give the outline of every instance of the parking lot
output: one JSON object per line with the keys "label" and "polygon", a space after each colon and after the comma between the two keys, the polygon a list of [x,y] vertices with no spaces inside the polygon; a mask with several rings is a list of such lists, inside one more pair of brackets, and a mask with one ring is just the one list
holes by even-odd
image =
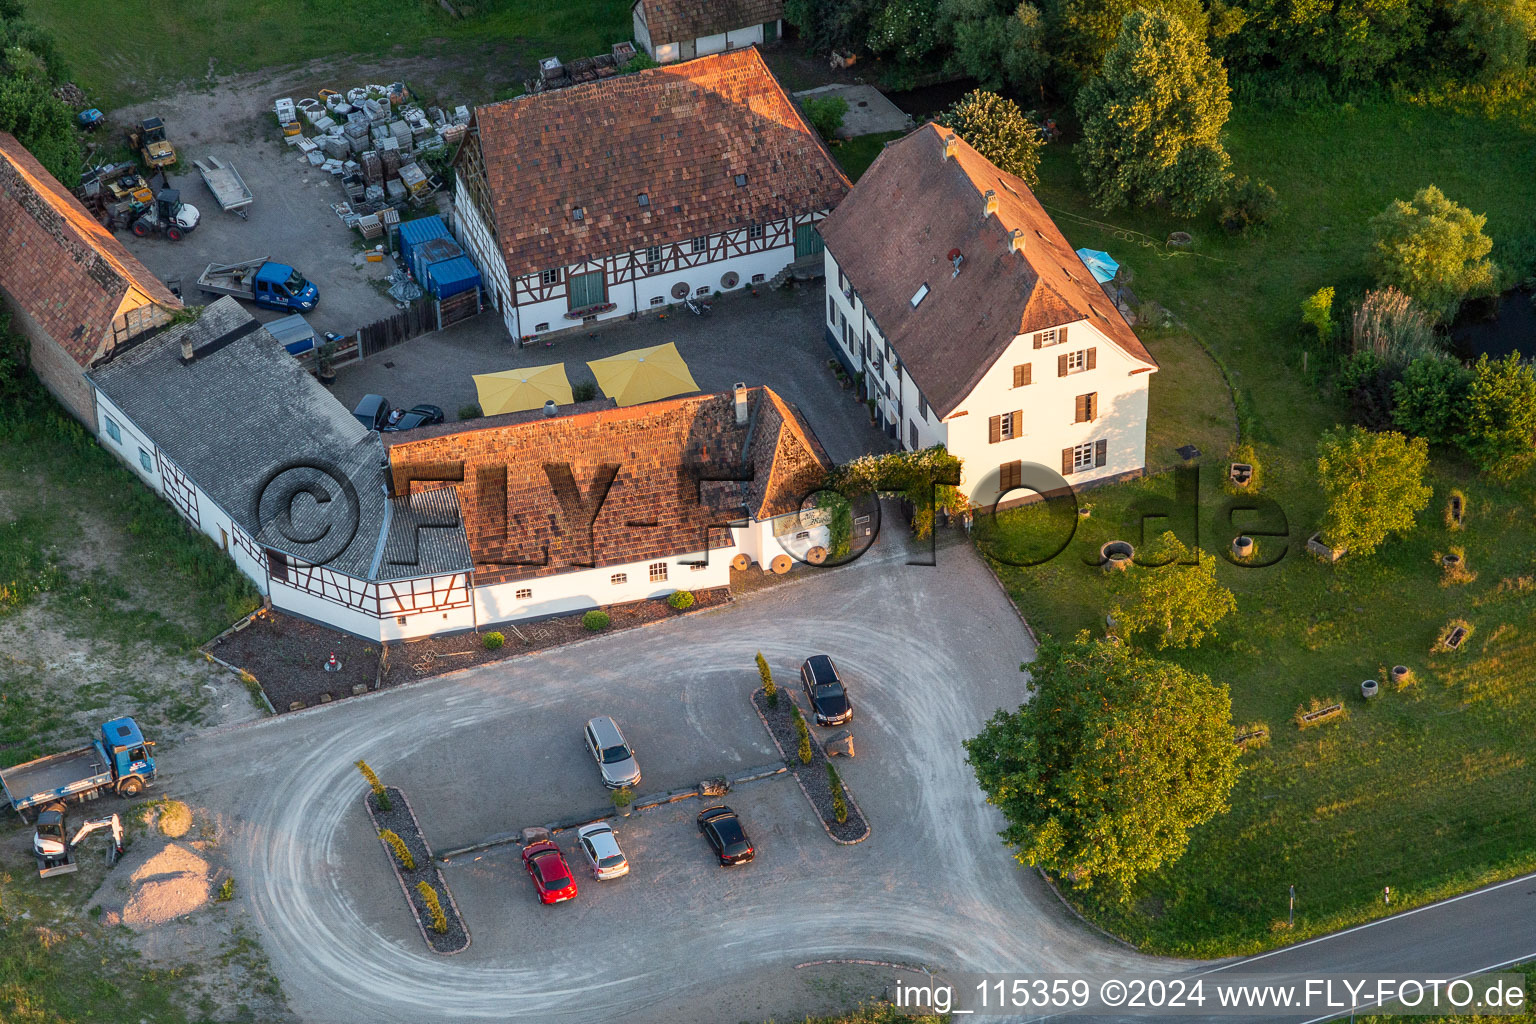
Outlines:
{"label": "parking lot", "polygon": [[557,334],[523,349],[510,340],[494,310],[441,332],[419,337],[340,370],[333,393],[351,409],[366,393],[382,394],[398,407],[426,402],[441,407],[452,420],[460,407],[477,400],[472,375],[563,361],[572,385],[595,380],[586,362],[628,350],[674,342],[702,391],[728,391],[737,381],[771,386],[801,411],[835,462],[893,445],[870,425],[866,407],[849,391],[841,390],[826,364],[831,355],[822,335],[826,301],[820,281],[785,291],[736,292],[716,300],[711,313],[699,317],[682,310],[663,319],[653,315]]}
{"label": "parking lot", "polygon": [[[232,869],[291,1005],[304,1020],[723,1020],[709,1002],[722,985],[762,993],[760,1006],[727,1018],[760,1020],[804,1011],[784,993],[797,990],[795,965],[830,959],[872,959],[944,970],[1105,968],[1143,962],[1084,929],[995,839],[1002,820],[981,796],[959,747],[996,709],[1022,700],[1029,636],[970,547],[952,541],[939,549],[938,566],[910,566],[904,545],[890,532],[858,563],[747,597],[719,610],[201,737],[167,758],[165,788],[224,820]],[[793,780],[782,776],[745,785],[724,799],[741,813],[759,852],[755,863],[730,870],[716,866],[692,819],[702,805],[693,798],[616,823],[633,871],[616,882],[582,881],[577,900],[540,907],[512,844],[443,867],[474,940],[468,951],[448,959],[427,953],[366,818],[354,760],[361,757],[407,794],[428,837],[439,852],[525,826],[602,809],[609,800],[581,740],[581,724],[593,714],[613,714],[638,751],[646,794],[767,763],[776,753],[746,698],[757,683],[753,654],[760,649],[788,690],[801,659],[821,651],[836,657],[855,703],[858,756],[840,768],[874,829],[869,840],[848,848],[830,842]],[[561,832],[562,849],[574,854],[574,834]]]}

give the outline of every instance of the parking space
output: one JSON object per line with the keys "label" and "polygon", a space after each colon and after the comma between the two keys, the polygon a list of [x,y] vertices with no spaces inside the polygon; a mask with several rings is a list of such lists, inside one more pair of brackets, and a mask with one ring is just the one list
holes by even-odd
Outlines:
{"label": "parking space", "polygon": [[893,445],[870,425],[867,410],[852,392],[840,388],[826,365],[831,353],[824,340],[825,297],[820,282],[798,285],[787,291],[761,291],[757,298],[742,290],[717,300],[711,313],[700,317],[681,311],[663,318],[653,315],[599,325],[594,330],[562,332],[523,349],[512,342],[495,312],[407,342],[341,370],[333,393],[351,409],[364,394],[381,393],[397,406],[426,402],[441,406],[452,420],[461,407],[477,401],[472,375],[563,361],[572,385],[595,381],[586,362],[633,349],[674,342],[703,392],[727,391],[737,382],[768,385],[798,407],[836,462]]}
{"label": "parking space", "polygon": [[[937,566],[907,565],[911,554],[891,533],[861,560],[708,612],[200,738],[179,749],[166,783],[178,796],[221,812],[228,823],[228,851],[289,1002],[305,1019],[327,1019],[326,1006],[343,985],[362,1011],[381,1020],[720,1020],[696,1007],[722,985],[792,979],[794,964],[832,958],[873,959],[953,970],[1083,970],[1147,964],[1087,932],[996,840],[1002,821],[978,791],[960,745],[998,708],[1022,700],[1029,636],[973,551],[954,540],[939,549]],[[802,658],[819,651],[834,654],[854,700],[858,756],[839,767],[874,828],[869,840],[847,848],[830,842],[792,779],[748,783],[725,798],[745,819],[760,856],[745,868],[719,869],[693,825],[700,801],[686,800],[618,823],[634,875],[619,882],[583,881],[577,901],[552,907],[538,906],[513,844],[444,867],[475,941],[452,959],[427,954],[361,806],[364,789],[351,763],[365,757],[387,782],[404,789],[434,847],[443,850],[507,830],[604,807],[608,799],[579,735],[585,717],[606,712],[619,719],[641,758],[647,792],[770,761],[773,749],[746,697],[758,683],[752,657],[760,649],[788,690]],[[561,848],[574,853],[574,835],[561,833]]]}

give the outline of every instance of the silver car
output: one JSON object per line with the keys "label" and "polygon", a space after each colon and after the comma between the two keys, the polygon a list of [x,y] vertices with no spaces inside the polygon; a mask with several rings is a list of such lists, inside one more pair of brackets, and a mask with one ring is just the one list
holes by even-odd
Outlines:
{"label": "silver car", "polygon": [[590,719],[584,729],[585,740],[589,750],[599,766],[604,785],[611,789],[637,786],[641,779],[641,773],[633,751],[612,718],[603,716]]}
{"label": "silver car", "polygon": [[615,879],[628,874],[629,864],[617,842],[613,829],[607,823],[599,822],[578,828],[579,845],[596,879],[601,880]]}

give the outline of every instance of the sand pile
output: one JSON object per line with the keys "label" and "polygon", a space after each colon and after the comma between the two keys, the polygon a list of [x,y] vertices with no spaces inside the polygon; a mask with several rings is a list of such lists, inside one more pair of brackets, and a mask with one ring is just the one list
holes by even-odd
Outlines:
{"label": "sand pile", "polygon": [[170,921],[195,911],[208,903],[210,872],[208,862],[194,851],[180,844],[170,843],[133,873],[130,883],[131,894],[122,912],[122,923],[134,928],[143,929]]}

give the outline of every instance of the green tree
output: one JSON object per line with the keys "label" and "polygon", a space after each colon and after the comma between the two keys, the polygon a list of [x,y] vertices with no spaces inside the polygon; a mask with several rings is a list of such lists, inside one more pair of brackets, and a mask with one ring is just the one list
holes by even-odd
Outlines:
{"label": "green tree", "polygon": [[1453,0],[1450,14],[1456,20],[1449,34],[1448,44],[1457,55],[1463,70],[1487,83],[1517,75],[1527,69],[1532,44],[1536,42],[1536,0]]}
{"label": "green tree", "polygon": [[1416,193],[1411,203],[1396,199],[1371,222],[1374,238],[1369,261],[1380,284],[1398,287],[1437,318],[1449,319],[1461,299],[1471,293],[1492,291],[1495,281],[1495,266],[1487,257],[1493,242],[1482,232],[1487,219],[1450,200],[1433,184]]}
{"label": "green tree", "polygon": [[1362,85],[1375,81],[1396,59],[1418,47],[1425,37],[1430,5],[1420,0],[1233,0],[1242,27],[1227,37],[1222,49],[1236,72],[1267,73],[1289,84],[1311,76],[1336,85]]}
{"label": "green tree", "polygon": [[1137,566],[1125,575],[1125,591],[1112,613],[1117,625],[1129,636],[1146,634],[1155,637],[1158,648],[1198,646],[1221,620],[1237,608],[1233,593],[1216,580],[1215,560],[1187,547],[1171,532],[1165,532],[1155,546],[1151,560],[1163,562],[1160,566]]}
{"label": "green tree", "polygon": [[1458,440],[1468,457],[1483,470],[1500,477],[1512,476],[1527,466],[1536,448],[1536,370],[1522,363],[1516,351],[1503,360],[1491,361],[1484,354],[1473,368],[1467,395],[1464,432]]}
{"label": "green tree", "polygon": [[53,88],[63,82],[68,70],[50,33],[25,20],[19,3],[0,4],[0,129],[11,133],[58,180],[70,189],[79,184],[82,156],[74,123],[74,112],[52,94]]}
{"label": "green tree", "polygon": [[1428,462],[1428,445],[1424,438],[1408,438],[1394,431],[1375,432],[1356,426],[1325,431],[1317,446],[1317,473],[1326,501],[1322,537],[1333,548],[1347,548],[1351,554],[1368,555],[1391,536],[1408,534],[1414,526],[1416,514],[1427,506],[1432,490],[1423,482]]}
{"label": "green tree", "polygon": [[975,90],[964,95],[936,118],[937,123],[953,131],[1000,169],[1016,176],[1032,185],[1036,183],[1041,144],[1039,129],[1026,118],[1016,103],[991,92]]}
{"label": "green tree", "polygon": [[1222,192],[1230,176],[1229,159],[1219,139],[1231,109],[1225,68],[1183,23],[1160,13],[1137,10],[1128,15],[1118,38],[1104,59],[1103,72],[1079,93],[1076,108],[1083,125],[1083,139],[1077,148],[1080,166],[1097,205],[1107,210],[1132,204],[1163,204],[1178,216],[1193,217]]}
{"label": "green tree", "polygon": [[1304,299],[1301,308],[1301,320],[1316,330],[1319,340],[1323,345],[1327,345],[1333,338],[1335,328],[1332,313],[1335,291],[1334,286],[1326,286]]}
{"label": "green tree", "polygon": [[1192,829],[1225,811],[1238,771],[1228,687],[1124,645],[1090,640],[1085,632],[1068,644],[1044,637],[1035,661],[1025,666],[1031,674],[1031,700],[1014,711],[998,711],[978,736],[964,742],[969,761],[989,802],[999,807],[1008,823],[1001,835],[1021,863],[1042,867],[1084,888],[1107,882],[1125,898],[1138,878],[1183,855]]}
{"label": "green tree", "polygon": [[955,52],[953,60],[959,71],[977,80],[982,88],[991,91],[1008,88],[1020,91],[1033,89],[1043,81],[1049,62],[1046,47],[1044,19],[1038,7],[1026,0],[1015,4],[1015,0],[945,0],[944,16],[948,19]]}
{"label": "green tree", "polygon": [[867,45],[874,53],[885,56],[910,73],[924,66],[932,55],[946,40],[941,29],[940,0],[889,0],[877,6],[871,20]]}
{"label": "green tree", "polygon": [[1062,62],[1077,82],[1084,82],[1100,73],[1106,55],[1114,44],[1127,16],[1136,11],[1157,11],[1183,23],[1197,39],[1205,39],[1210,29],[1210,15],[1201,0],[1054,0],[1053,41],[1060,49]]}
{"label": "green tree", "polygon": [[845,51],[861,49],[868,38],[873,17],[885,6],[885,0],[785,0],[785,19],[797,28],[805,44],[815,51],[839,50]]}
{"label": "green tree", "polygon": [[843,122],[849,108],[847,100],[840,96],[822,96],[805,99],[801,104],[807,119],[823,140],[829,140],[833,138]]}
{"label": "green tree", "polygon": [[1431,444],[1449,443],[1457,438],[1462,431],[1471,373],[1453,358],[1422,357],[1407,364],[1402,378],[1393,384],[1393,422],[1407,434],[1425,438]]}

